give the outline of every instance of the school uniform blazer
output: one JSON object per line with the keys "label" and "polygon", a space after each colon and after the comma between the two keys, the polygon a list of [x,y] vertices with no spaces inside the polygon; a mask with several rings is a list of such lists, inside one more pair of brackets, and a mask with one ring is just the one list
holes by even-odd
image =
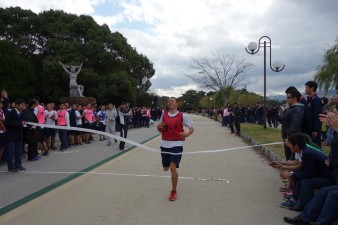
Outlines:
{"label": "school uniform blazer", "polygon": [[11,142],[14,141],[14,142],[23,140],[23,129],[21,115],[20,117],[15,109],[13,109],[6,114],[5,122],[6,132],[6,140]]}
{"label": "school uniform blazer", "polygon": [[326,154],[319,150],[309,147],[305,147],[303,151],[302,152],[302,165],[300,169],[300,170],[294,172],[293,177],[295,181],[299,181],[303,179],[317,177],[321,177],[326,178],[330,180],[335,181],[335,176],[334,171],[327,166],[325,162],[328,158]]}
{"label": "school uniform blazer", "polygon": [[305,109],[304,120],[305,130],[309,133],[316,132],[321,133],[322,128],[322,124],[319,119],[319,114],[322,113],[322,104],[320,98],[316,95],[314,96],[313,96],[311,100],[307,102]]}

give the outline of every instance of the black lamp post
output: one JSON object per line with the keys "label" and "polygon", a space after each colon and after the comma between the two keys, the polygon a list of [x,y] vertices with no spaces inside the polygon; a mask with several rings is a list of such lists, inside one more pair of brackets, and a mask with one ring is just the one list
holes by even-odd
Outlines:
{"label": "black lamp post", "polygon": [[248,47],[244,49],[250,54],[255,54],[259,51],[260,47],[264,47],[264,91],[263,106],[264,104],[263,113],[263,127],[266,128],[266,122],[267,112],[266,105],[267,107],[266,96],[266,47],[270,48],[270,69],[275,72],[279,72],[283,70],[285,66],[281,61],[277,60],[275,60],[271,65],[271,49],[272,45],[271,40],[268,36],[263,36],[259,39],[258,44],[258,46],[256,42],[250,42],[248,46]]}

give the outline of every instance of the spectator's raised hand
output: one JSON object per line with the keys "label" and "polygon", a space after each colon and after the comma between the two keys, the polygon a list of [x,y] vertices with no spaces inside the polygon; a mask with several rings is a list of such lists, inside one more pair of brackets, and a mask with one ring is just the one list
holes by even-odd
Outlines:
{"label": "spectator's raised hand", "polygon": [[326,166],[328,166],[329,168],[330,164],[330,159],[326,159],[325,162]]}
{"label": "spectator's raised hand", "polygon": [[2,90],[1,93],[1,98],[7,98],[7,94],[6,90]]}
{"label": "spectator's raised hand", "polygon": [[338,104],[338,95],[337,95],[332,98],[331,99],[331,103]]}
{"label": "spectator's raised hand", "polygon": [[327,118],[327,114],[319,114],[320,118],[319,118],[321,122],[328,126],[330,126]]}
{"label": "spectator's raised hand", "polygon": [[337,133],[338,131],[338,114],[336,112],[338,111],[332,113],[328,113],[327,117],[327,121],[330,127],[332,127]]}

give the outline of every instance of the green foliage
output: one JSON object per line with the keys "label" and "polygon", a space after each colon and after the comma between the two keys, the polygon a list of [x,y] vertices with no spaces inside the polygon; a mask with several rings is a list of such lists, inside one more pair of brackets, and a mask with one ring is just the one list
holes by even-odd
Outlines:
{"label": "green foliage", "polygon": [[330,88],[334,88],[338,83],[338,38],[337,36],[336,42],[333,46],[326,51],[323,58],[323,61],[314,77],[315,81],[320,85],[318,86],[326,91]]}
{"label": "green foliage", "polygon": [[[281,142],[282,138],[281,137],[281,130],[279,129],[267,127],[265,130],[262,125],[247,123],[242,123],[241,126],[241,132],[244,133],[251,138],[259,143],[263,144],[275,142]],[[274,145],[268,146],[268,148],[283,158],[285,157],[283,145],[281,144],[277,144],[279,145]]]}
{"label": "green foliage", "polygon": [[20,55],[16,50],[11,43],[4,41],[0,41],[0,83],[0,89],[6,89],[9,95],[12,96],[12,100],[19,97],[29,99],[27,98],[32,98],[35,93],[35,90],[37,81],[37,77],[33,68],[29,61]]}
{"label": "green foliage", "polygon": [[113,102],[128,101],[134,104],[138,98],[138,92],[143,93],[147,91],[151,85],[150,79],[155,73],[153,65],[147,57],[137,52],[120,33],[110,31],[107,25],[99,25],[89,16],[83,15],[79,16],[56,10],[45,11],[37,15],[29,10],[11,7],[6,9],[0,8],[0,40],[5,40],[12,43],[20,54],[29,60],[37,74],[37,81],[33,87],[35,91],[41,92],[43,101],[58,101],[62,97],[69,96],[69,77],[57,62],[61,61],[65,64],[77,65],[84,64],[78,78],[77,83],[85,86],[84,95],[98,98],[98,102]]}
{"label": "green foliage", "polygon": [[[244,89],[240,90],[233,90],[229,93],[231,93],[228,97],[228,103],[231,104],[235,103],[235,102],[241,105],[246,105],[246,106],[250,105],[255,104],[259,101],[262,101],[262,96],[249,92]],[[217,108],[224,107],[224,98],[221,92],[216,92],[206,96],[205,97],[204,92],[201,93],[204,93],[200,95],[195,97],[198,102],[198,107],[203,108],[212,108],[216,107]],[[185,96],[185,94],[182,95]]]}
{"label": "green foliage", "polygon": [[233,90],[229,98],[228,102],[231,104],[235,103],[235,102],[241,105],[249,105],[256,104],[257,102],[262,100],[262,98],[261,96],[254,93],[248,92],[245,90]]}
{"label": "green foliage", "polygon": [[185,92],[180,99],[183,103],[182,108],[189,109],[196,109],[199,105],[199,100],[203,97],[204,97],[205,92],[201,91],[197,92],[196,90],[189,90]]}

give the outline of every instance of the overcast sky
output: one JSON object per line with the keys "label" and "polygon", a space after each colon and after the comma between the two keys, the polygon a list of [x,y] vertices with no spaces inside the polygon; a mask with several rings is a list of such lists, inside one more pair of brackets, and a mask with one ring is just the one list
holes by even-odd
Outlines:
{"label": "overcast sky", "polygon": [[160,95],[179,96],[189,89],[199,89],[191,80],[183,75],[191,73],[192,58],[209,57],[216,51],[222,51],[246,59],[254,64],[254,68],[247,73],[247,78],[238,88],[245,87],[250,91],[262,94],[263,90],[263,48],[255,55],[249,55],[244,49],[250,41],[257,42],[260,37],[267,35],[272,39],[272,61],[277,59],[285,62],[285,69],[278,73],[267,70],[267,95],[282,94],[287,87],[291,85],[298,87],[300,91],[304,91],[304,83],[312,79],[326,49],[333,45],[338,34],[338,0],[186,0],[47,0],[0,0],[0,7],[18,6],[38,13],[44,10],[59,9],[69,13],[91,15],[100,24],[106,23],[110,28],[112,32],[118,31],[126,37],[129,43],[153,62],[156,73],[152,80],[151,91]]}

